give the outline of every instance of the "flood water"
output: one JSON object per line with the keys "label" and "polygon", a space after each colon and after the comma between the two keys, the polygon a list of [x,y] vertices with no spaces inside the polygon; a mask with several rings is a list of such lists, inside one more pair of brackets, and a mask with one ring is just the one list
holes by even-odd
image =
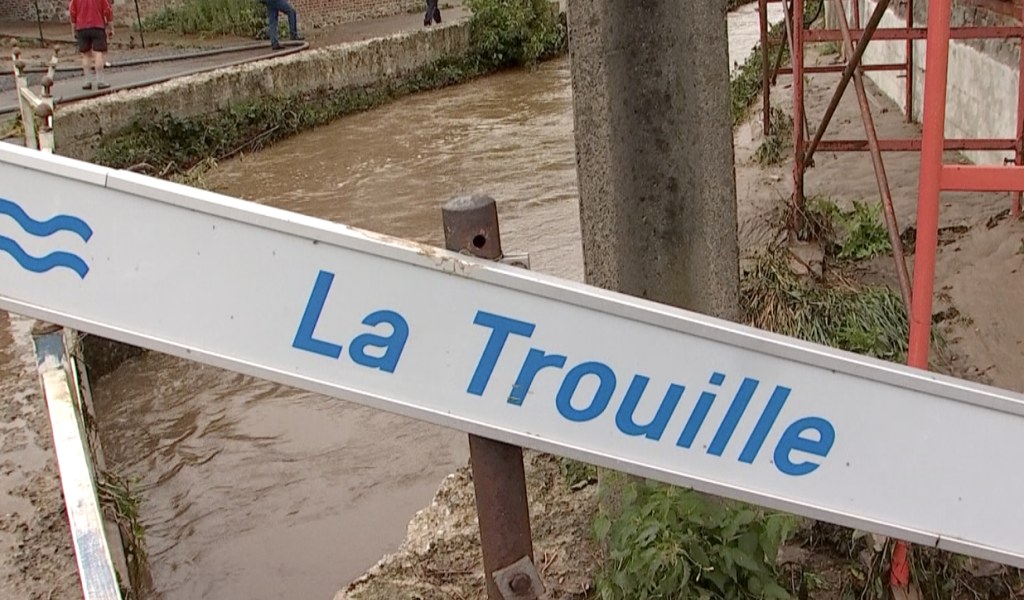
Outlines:
{"label": "flood water", "polygon": [[[442,478],[469,459],[465,435],[378,411],[154,353],[129,362],[95,386],[94,394],[108,467],[138,479],[144,502],[142,513],[154,585],[147,597],[163,600],[331,599],[336,592],[401,543],[410,517],[429,502]],[[582,279],[571,95],[568,59],[542,64],[536,71],[503,73],[456,87],[406,98],[377,110],[353,116],[279,143],[266,151],[222,164],[207,179],[218,192],[432,245],[443,245],[439,206],[456,194],[479,190],[497,198],[505,251],[530,251],[533,269],[571,279]],[[756,6],[730,14],[730,59],[741,62],[758,38]],[[7,375],[24,360],[0,348],[0,392],[7,396],[36,385],[34,379]],[[25,332],[0,314],[0,339]],[[782,16],[773,3],[773,20]]]}

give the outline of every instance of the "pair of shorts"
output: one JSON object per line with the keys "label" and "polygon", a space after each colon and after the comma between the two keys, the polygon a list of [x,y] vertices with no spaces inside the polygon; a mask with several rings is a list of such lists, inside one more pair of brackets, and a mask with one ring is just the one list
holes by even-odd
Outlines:
{"label": "pair of shorts", "polygon": [[77,48],[80,53],[91,52],[89,51],[104,52],[107,50],[107,38],[105,28],[87,28],[76,31]]}

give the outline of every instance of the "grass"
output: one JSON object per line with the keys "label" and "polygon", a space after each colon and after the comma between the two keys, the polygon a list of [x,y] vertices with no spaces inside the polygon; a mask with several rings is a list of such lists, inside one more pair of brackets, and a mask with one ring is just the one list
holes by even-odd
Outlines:
{"label": "grass", "polygon": [[[730,93],[732,122],[734,127],[743,121],[748,114],[751,105],[761,93],[763,85],[763,79],[761,45],[757,43],[745,61],[738,69],[730,82]],[[769,33],[769,38],[781,38],[784,33],[784,25],[780,23],[772,27]],[[789,55],[787,46],[783,46],[783,63],[788,59]]]}
{"label": "grass", "polygon": [[819,344],[895,362],[903,362],[906,357],[909,323],[899,295],[884,286],[861,286],[850,278],[836,273],[828,282],[819,282],[793,272],[785,249],[771,248],[755,255],[741,278],[741,300],[745,321],[754,327]]}
{"label": "grass", "polygon": [[24,137],[24,129],[21,122],[20,117],[12,117],[0,124],[0,139],[20,137]]}
{"label": "grass", "polygon": [[[145,31],[160,31],[185,35],[233,35],[258,39],[266,30],[266,12],[264,5],[254,0],[187,0],[183,5],[168,8],[144,20],[143,27]],[[279,23],[281,35],[287,32],[286,23]]]}
{"label": "grass", "polygon": [[762,166],[772,166],[780,164],[788,158],[786,151],[792,146],[793,119],[791,115],[772,105],[770,112],[770,130],[768,134],[756,150],[754,158],[756,162]]}
{"label": "grass", "polygon": [[862,202],[854,201],[852,210],[842,210],[830,199],[823,197],[815,197],[807,200],[802,210],[802,228],[797,233],[798,238],[804,240],[813,239],[823,241],[826,253],[831,257],[843,260],[864,260],[891,253],[892,247],[881,214],[880,202]]}
{"label": "grass", "polygon": [[[144,534],[140,515],[141,499],[127,480],[107,471],[101,473],[98,483],[98,495],[106,516],[114,521],[118,527],[133,589],[137,589],[146,568],[147,554],[145,549]],[[122,583],[122,596],[128,599],[126,592]]]}

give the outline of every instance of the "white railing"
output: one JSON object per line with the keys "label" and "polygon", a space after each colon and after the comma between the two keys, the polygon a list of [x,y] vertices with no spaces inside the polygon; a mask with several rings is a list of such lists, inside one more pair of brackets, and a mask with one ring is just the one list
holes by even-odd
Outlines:
{"label": "white railing", "polygon": [[[54,117],[54,104],[51,92],[58,61],[56,48],[49,62],[46,74],[41,80],[42,96],[38,96],[29,89],[25,62],[21,57],[21,49],[14,44],[12,55],[16,88],[18,95],[21,118],[27,147],[51,153],[54,149],[53,121]],[[35,120],[37,116],[41,121],[41,126],[37,129]]]}
{"label": "white railing", "polygon": [[76,333],[54,325],[37,323],[33,335],[38,371],[52,431],[56,456],[84,600],[118,600],[122,598],[112,551],[120,550],[110,544],[98,495],[95,472],[83,416],[87,409],[79,382],[83,375],[76,357],[69,350],[69,340],[76,339]]}

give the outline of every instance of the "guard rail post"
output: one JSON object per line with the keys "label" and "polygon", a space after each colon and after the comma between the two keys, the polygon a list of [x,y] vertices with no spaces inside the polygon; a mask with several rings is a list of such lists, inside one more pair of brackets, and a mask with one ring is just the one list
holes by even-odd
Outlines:
{"label": "guard rail post", "polygon": [[[472,471],[488,600],[538,600],[546,591],[533,563],[534,557],[522,448],[469,434],[469,441]],[[528,266],[528,259],[510,260],[502,252],[495,199],[483,195],[455,197],[443,206],[442,212],[446,249],[479,257]]]}
{"label": "guard rail post", "polygon": [[32,331],[38,371],[52,432],[57,463],[84,600],[121,600],[121,593],[105,528],[97,491],[95,474],[91,465],[81,408],[77,403],[78,393],[76,380],[69,375],[71,366],[63,329],[57,325],[38,322]]}
{"label": "guard rail post", "polygon": [[[21,119],[25,137],[26,147],[52,153],[54,149],[53,123],[54,115],[54,104],[52,93],[58,59],[58,49],[55,48],[48,64],[47,71],[41,81],[43,95],[39,98],[29,89],[26,63],[21,57],[21,50],[15,41],[13,45],[12,59]],[[38,132],[35,124],[35,117],[39,117],[43,123]]]}
{"label": "guard rail post", "polygon": [[25,97],[23,91],[28,91],[28,81],[25,62],[21,57],[21,49],[15,42],[12,52],[12,59],[14,71],[15,84],[18,98],[21,119],[27,148],[38,149],[34,116],[34,107],[30,103],[29,99]]}

